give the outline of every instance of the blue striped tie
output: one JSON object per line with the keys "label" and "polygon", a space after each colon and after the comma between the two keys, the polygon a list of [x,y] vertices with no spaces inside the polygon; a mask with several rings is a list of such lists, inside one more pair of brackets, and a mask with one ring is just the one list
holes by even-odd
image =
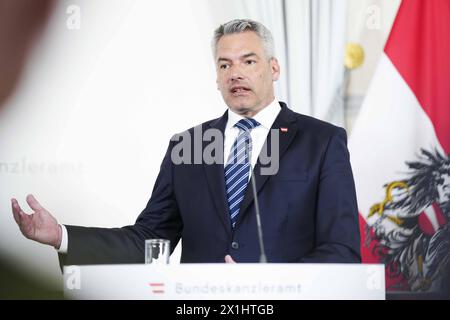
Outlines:
{"label": "blue striped tie", "polygon": [[239,129],[239,133],[234,143],[229,155],[225,168],[225,178],[228,203],[232,227],[235,227],[240,208],[240,205],[243,200],[248,182],[251,168],[249,161],[249,152],[251,155],[252,146],[252,142],[250,134],[251,130],[260,125],[258,122],[252,119],[242,119],[234,125]]}

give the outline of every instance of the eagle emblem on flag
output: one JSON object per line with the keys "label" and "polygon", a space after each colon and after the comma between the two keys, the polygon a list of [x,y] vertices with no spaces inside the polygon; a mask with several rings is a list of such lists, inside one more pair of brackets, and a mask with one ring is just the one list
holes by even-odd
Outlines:
{"label": "eagle emblem on flag", "polygon": [[448,276],[444,271],[449,269],[450,257],[450,155],[445,156],[437,150],[431,151],[422,149],[416,161],[406,162],[408,169],[404,180],[391,182],[384,185],[385,197],[382,201],[371,206],[367,217],[374,222],[367,226],[365,244],[376,243],[372,248],[386,266],[388,276],[397,277],[401,276],[404,281],[395,288],[387,288],[388,290],[429,291],[438,291],[443,277]]}

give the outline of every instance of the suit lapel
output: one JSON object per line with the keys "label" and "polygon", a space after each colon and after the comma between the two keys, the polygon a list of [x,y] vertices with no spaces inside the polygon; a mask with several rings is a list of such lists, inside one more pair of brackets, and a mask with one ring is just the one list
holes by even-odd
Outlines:
{"label": "suit lapel", "polygon": [[[219,216],[219,218],[222,222],[228,234],[231,235],[231,224],[225,188],[224,166],[223,163],[217,163],[209,165],[203,163],[203,167],[205,172],[207,181],[212,194],[212,197],[216,208],[216,212]],[[221,131],[223,136],[228,118],[228,114],[226,111],[223,116],[210,124],[209,128],[213,128],[217,129]],[[203,142],[203,146],[202,150],[204,150],[206,146],[207,142]]]}
{"label": "suit lapel", "polygon": [[[296,135],[298,128],[296,122],[296,118],[293,112],[287,108],[286,104],[280,102],[282,109],[270,129],[279,130],[279,158],[281,164],[281,159]],[[237,222],[237,227],[245,214],[247,209],[254,199],[253,192],[250,181],[248,185],[244,199],[241,205]],[[254,169],[254,174],[257,193],[260,191],[270,176],[268,175],[261,175],[261,163],[259,157]],[[272,151],[270,150],[271,142],[271,135],[270,131],[266,140],[264,148],[268,147],[268,154],[272,156]],[[286,132],[283,132],[279,129],[283,127],[283,131],[287,130]]]}

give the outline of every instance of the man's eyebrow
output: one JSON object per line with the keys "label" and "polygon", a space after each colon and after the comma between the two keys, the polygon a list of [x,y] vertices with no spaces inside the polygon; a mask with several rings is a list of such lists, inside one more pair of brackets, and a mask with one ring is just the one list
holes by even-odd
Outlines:
{"label": "man's eyebrow", "polygon": [[256,53],[252,52],[245,54],[241,57],[245,58],[254,57],[258,57],[258,55]]}
{"label": "man's eyebrow", "polygon": [[228,59],[223,57],[219,57],[217,60],[217,62],[223,62],[221,61],[230,62],[231,60],[232,59]]}
{"label": "man's eyebrow", "polygon": [[[259,57],[256,53],[252,52],[245,54],[241,56],[241,59],[246,59],[250,57]],[[224,62],[230,62],[233,60],[224,57],[220,57],[217,59],[217,63]]]}

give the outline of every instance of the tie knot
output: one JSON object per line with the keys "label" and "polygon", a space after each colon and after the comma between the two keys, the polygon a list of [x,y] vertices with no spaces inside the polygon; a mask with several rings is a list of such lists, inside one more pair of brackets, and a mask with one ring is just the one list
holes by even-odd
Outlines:
{"label": "tie knot", "polygon": [[246,131],[250,131],[256,127],[260,125],[260,123],[255,120],[251,118],[244,118],[246,119],[242,119],[235,124],[235,127],[239,128],[241,130]]}

